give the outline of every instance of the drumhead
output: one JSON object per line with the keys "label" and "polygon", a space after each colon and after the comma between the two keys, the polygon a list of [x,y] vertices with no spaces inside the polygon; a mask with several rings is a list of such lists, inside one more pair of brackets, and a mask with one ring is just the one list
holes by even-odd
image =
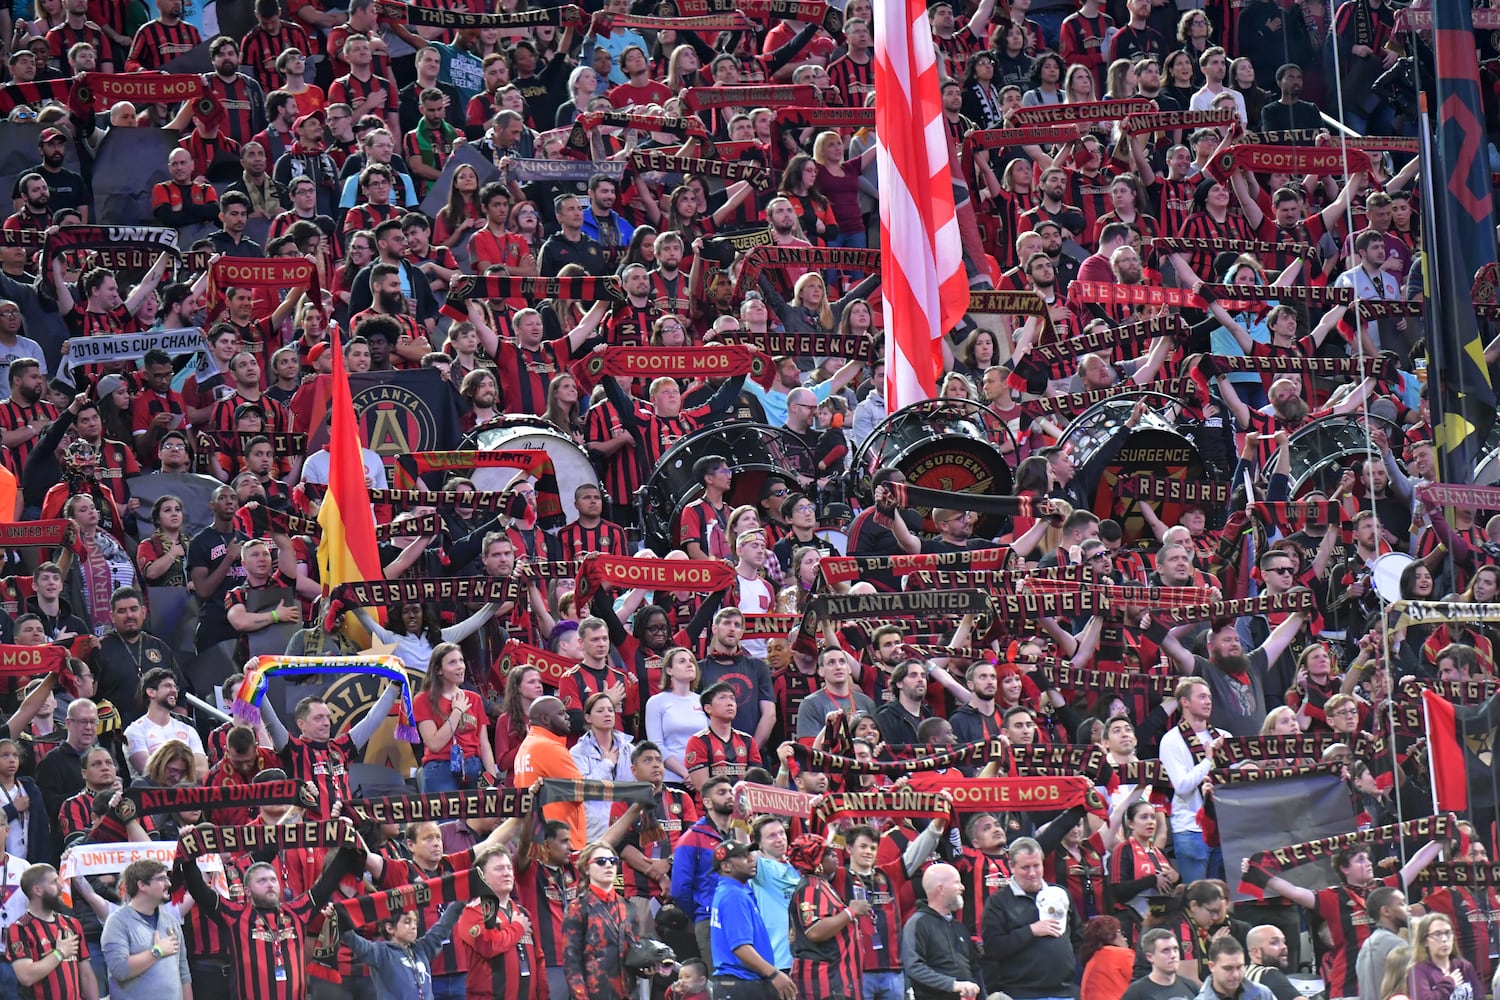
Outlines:
{"label": "drumhead", "polygon": [[744,504],[757,505],[766,477],[773,474],[790,478],[789,465],[781,449],[776,428],[763,424],[734,423],[706,427],[686,436],[668,448],[646,481],[640,496],[641,515],[646,543],[661,555],[674,547],[682,510],[702,495],[702,483],[694,479],[693,467],[700,458],[714,454],[725,458],[735,475],[725,501],[732,507]]}
{"label": "drumhead", "polygon": [[1389,552],[1377,557],[1373,565],[1372,572],[1373,586],[1382,599],[1389,603],[1400,600],[1400,577],[1407,567],[1417,560],[1405,553]]}
{"label": "drumhead", "polygon": [[[553,464],[558,483],[558,492],[566,524],[578,517],[574,499],[574,490],[583,485],[600,486],[600,481],[586,451],[546,421],[536,417],[510,416],[500,425],[483,428],[473,435],[473,447],[488,451],[516,448],[540,447],[546,450]],[[479,490],[501,490],[510,486],[515,478],[515,469],[476,469],[471,477]],[[610,498],[616,502],[629,502],[625,500]]]}
{"label": "drumhead", "polygon": [[[1012,470],[996,442],[1009,436],[1009,430],[1001,419],[982,404],[958,398],[919,402],[886,417],[857,448],[853,457],[854,489],[866,503],[872,501],[871,476],[881,468],[897,467],[911,484],[931,489],[997,496],[1010,495],[1013,487]],[[1006,529],[1006,518],[987,514],[976,524],[976,534],[991,537]],[[916,508],[924,519],[924,530],[936,531],[927,508]]]}
{"label": "drumhead", "polygon": [[[1157,413],[1147,410],[1133,427],[1127,425],[1137,401],[1129,398],[1106,400],[1083,412],[1066,430],[1061,445],[1072,448],[1076,480],[1096,516],[1114,518],[1123,529],[1125,545],[1152,535],[1135,499],[1122,495],[1121,482],[1140,476],[1190,483],[1208,482],[1206,468],[1194,444]],[[1155,505],[1160,518],[1168,523],[1178,523],[1187,509],[1187,504],[1163,502]],[[1212,517],[1218,508],[1210,503],[1207,507]]]}

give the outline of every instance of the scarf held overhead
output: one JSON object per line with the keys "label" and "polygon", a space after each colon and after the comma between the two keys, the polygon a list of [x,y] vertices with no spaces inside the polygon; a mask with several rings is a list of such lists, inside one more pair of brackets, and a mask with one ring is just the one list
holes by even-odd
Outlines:
{"label": "scarf held overhead", "polygon": [[1366,830],[1322,838],[1276,849],[1257,852],[1248,859],[1248,867],[1238,889],[1261,900],[1270,879],[1281,873],[1354,847],[1372,847],[1398,843],[1405,838],[1427,841],[1435,839],[1451,839],[1458,831],[1456,822],[1449,816],[1423,818]]}
{"label": "scarf held overhead", "polygon": [[372,893],[362,893],[352,898],[337,900],[334,905],[343,911],[356,927],[365,927],[398,917],[405,913],[423,911],[435,902],[444,908],[455,903],[464,903],[486,893],[488,889],[471,867],[447,874],[435,879],[422,879],[389,889]]}
{"label": "scarf held overhead", "polygon": [[[417,738],[409,681],[401,661],[391,656],[324,657],[320,656],[261,656],[254,657],[244,667],[244,678],[235,694],[232,712],[236,717],[251,724],[259,722],[259,708],[272,678],[332,674],[361,674],[383,678],[401,687],[401,716],[396,727],[396,739],[414,743]],[[367,606],[388,606],[388,602],[376,602]]]}
{"label": "scarf held overhead", "polygon": [[718,560],[680,560],[648,559],[590,553],[581,561],[576,588],[576,602],[585,607],[596,591],[604,586],[657,591],[682,591],[702,595],[727,589],[734,584],[735,571],[729,564]]}
{"label": "scarf held overhead", "polygon": [[362,822],[402,825],[413,822],[445,821],[489,817],[522,817],[530,815],[534,808],[534,796],[530,789],[482,787],[454,791],[427,793],[420,795],[407,794],[351,801],[346,804],[346,813]]}
{"label": "scarf held overhead", "polygon": [[634,347],[614,345],[588,356],[587,367],[589,375],[596,380],[603,376],[650,379],[662,376],[698,379],[709,379],[751,374],[764,367],[764,358],[740,345],[690,347]]}
{"label": "scarf held overhead", "polygon": [[956,812],[1058,812],[1082,805],[1089,814],[1108,816],[1107,804],[1089,779],[1079,775],[980,778],[968,778],[961,775],[943,775],[919,773],[911,777],[910,786],[920,791],[933,792],[948,791]]}
{"label": "scarf held overhead", "polygon": [[356,847],[360,841],[353,825],[345,818],[327,821],[284,824],[219,827],[203,824],[183,832],[178,847],[180,857],[196,857],[203,854],[235,854],[255,852],[270,848],[278,851],[325,848]]}

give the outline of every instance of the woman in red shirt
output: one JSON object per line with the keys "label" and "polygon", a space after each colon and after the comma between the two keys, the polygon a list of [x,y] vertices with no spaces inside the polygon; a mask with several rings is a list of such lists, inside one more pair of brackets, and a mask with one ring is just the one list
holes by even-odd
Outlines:
{"label": "woman in red shirt", "polygon": [[462,688],[467,668],[462,651],[456,644],[444,642],[435,647],[430,657],[421,695],[413,704],[415,719],[425,750],[422,763],[424,792],[450,791],[475,785],[482,770],[493,778],[498,778],[498,771],[492,750],[488,729],[489,722],[480,696]]}

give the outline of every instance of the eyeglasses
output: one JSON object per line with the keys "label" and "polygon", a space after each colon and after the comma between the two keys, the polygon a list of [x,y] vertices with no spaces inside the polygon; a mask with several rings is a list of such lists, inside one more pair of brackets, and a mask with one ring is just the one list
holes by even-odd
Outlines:
{"label": "eyeglasses", "polygon": [[1431,930],[1425,937],[1429,939],[1447,940],[1453,937],[1453,930]]}
{"label": "eyeglasses", "polygon": [[814,512],[815,508],[813,504],[809,503],[799,503],[792,508],[793,513]]}
{"label": "eyeglasses", "polygon": [[67,724],[76,724],[88,727],[97,727],[99,724],[99,719],[97,716],[92,718],[68,718],[65,720]]}
{"label": "eyeglasses", "polygon": [[596,856],[590,859],[590,864],[601,866],[617,866],[619,859],[615,856]]}

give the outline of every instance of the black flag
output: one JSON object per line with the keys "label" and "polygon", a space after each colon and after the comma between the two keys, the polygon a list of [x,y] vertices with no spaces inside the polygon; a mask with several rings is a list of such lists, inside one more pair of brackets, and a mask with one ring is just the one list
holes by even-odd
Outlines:
{"label": "black flag", "polygon": [[1423,176],[1432,180],[1424,185],[1423,265],[1431,368],[1428,382],[1439,390],[1430,394],[1433,427],[1443,482],[1470,483],[1495,419],[1496,398],[1484,357],[1484,346],[1469,290],[1480,267],[1496,261],[1491,180],[1487,155],[1488,143],[1480,90],[1471,10],[1467,0],[1433,0],[1433,37],[1436,78],[1435,105],[1423,110],[1437,114],[1437,143],[1431,144],[1427,113],[1422,114]]}

